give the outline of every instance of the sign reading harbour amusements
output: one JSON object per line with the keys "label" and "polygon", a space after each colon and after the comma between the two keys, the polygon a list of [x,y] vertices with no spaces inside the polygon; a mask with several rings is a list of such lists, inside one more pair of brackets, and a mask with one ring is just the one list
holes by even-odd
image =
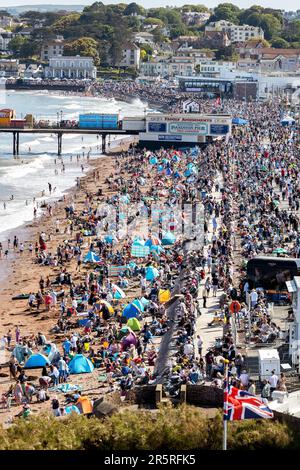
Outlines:
{"label": "sign reading harbour amusements", "polygon": [[157,143],[161,141],[168,142],[178,141],[181,145],[185,143],[193,143],[197,144],[206,142],[208,137],[225,136],[231,134],[231,125],[232,117],[228,114],[208,114],[206,115],[198,113],[174,114],[162,114],[156,113],[146,115],[146,127],[145,132],[140,132],[139,137],[143,145],[148,146],[147,142]]}

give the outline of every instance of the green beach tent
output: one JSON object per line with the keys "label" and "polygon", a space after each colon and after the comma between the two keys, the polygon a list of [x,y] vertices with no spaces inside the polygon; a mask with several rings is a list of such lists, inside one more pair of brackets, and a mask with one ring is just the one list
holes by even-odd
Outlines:
{"label": "green beach tent", "polygon": [[138,319],[133,317],[128,320],[127,325],[129,327],[134,331],[139,331],[141,330],[141,326],[139,321],[137,320]]}

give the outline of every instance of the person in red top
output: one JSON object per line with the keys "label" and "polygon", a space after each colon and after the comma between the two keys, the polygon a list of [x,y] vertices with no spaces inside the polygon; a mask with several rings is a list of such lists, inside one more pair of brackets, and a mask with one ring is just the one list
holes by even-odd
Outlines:
{"label": "person in red top", "polygon": [[46,306],[46,310],[48,311],[50,310],[50,306],[52,301],[52,299],[49,293],[47,293],[44,298],[45,306]]}

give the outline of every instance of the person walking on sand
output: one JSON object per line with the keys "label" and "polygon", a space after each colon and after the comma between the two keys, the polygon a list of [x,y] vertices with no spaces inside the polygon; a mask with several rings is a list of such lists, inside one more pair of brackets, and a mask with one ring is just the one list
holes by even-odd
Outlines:
{"label": "person walking on sand", "polygon": [[20,341],[20,331],[19,326],[16,326],[15,333],[15,337],[16,343],[17,345]]}

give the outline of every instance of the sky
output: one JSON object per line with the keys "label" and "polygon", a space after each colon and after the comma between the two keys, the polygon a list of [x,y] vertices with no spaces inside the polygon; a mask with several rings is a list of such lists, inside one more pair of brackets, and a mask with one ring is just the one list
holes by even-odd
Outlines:
{"label": "sky", "polygon": [[[115,3],[131,3],[131,1],[136,1],[136,3],[140,4],[147,8],[163,6],[180,6],[186,4],[203,4],[210,8],[214,7],[220,3],[223,3],[229,0],[204,0],[192,1],[186,0],[110,0],[102,0],[104,4]],[[247,8],[253,5],[260,5],[264,7],[270,7],[280,9],[284,8],[289,11],[300,9],[299,0],[290,0],[285,4],[280,0],[236,0],[231,3],[233,3],[241,8]],[[91,0],[44,0],[46,1],[38,0],[23,0],[23,5],[57,4],[80,5],[88,5],[94,2]],[[0,7],[10,7],[22,5],[22,1],[18,0],[0,0]]]}

